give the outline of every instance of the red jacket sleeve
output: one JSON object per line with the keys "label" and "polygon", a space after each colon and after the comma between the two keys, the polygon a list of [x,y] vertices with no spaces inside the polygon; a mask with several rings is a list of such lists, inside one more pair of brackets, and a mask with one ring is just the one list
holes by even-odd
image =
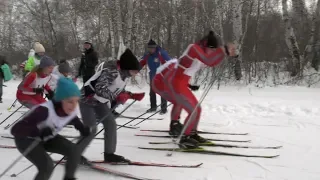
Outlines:
{"label": "red jacket sleeve", "polygon": [[29,73],[24,79],[19,86],[19,90],[29,92],[33,92],[33,88],[30,87],[30,86],[35,80],[37,76],[35,72],[31,72],[33,73]]}
{"label": "red jacket sleeve", "polygon": [[146,59],[143,59],[139,62],[141,67],[142,69],[146,64]]}
{"label": "red jacket sleeve", "polygon": [[222,48],[217,48],[216,51],[213,52],[209,54],[205,53],[202,48],[198,45],[195,44],[191,46],[188,53],[188,56],[192,57],[192,58],[200,60],[200,61],[206,65],[210,66],[211,67],[215,66],[221,62],[224,59],[225,55],[225,54]]}

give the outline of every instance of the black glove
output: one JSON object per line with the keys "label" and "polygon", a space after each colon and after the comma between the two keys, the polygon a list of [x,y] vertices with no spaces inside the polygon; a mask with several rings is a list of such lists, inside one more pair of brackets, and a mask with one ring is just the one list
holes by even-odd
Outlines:
{"label": "black glove", "polygon": [[53,135],[53,131],[50,127],[47,127],[40,129],[40,137],[43,141],[44,139],[45,138],[49,136],[52,136]]}
{"label": "black glove", "polygon": [[52,99],[54,95],[54,92],[52,91],[48,91],[48,95],[47,93],[46,96],[49,100],[53,100]]}
{"label": "black glove", "polygon": [[86,137],[90,135],[91,133],[91,128],[86,126],[80,131],[81,136]]}
{"label": "black glove", "polygon": [[37,94],[43,94],[44,90],[44,88],[33,88],[33,92],[35,92]]}
{"label": "black glove", "polygon": [[196,91],[199,90],[200,86],[192,85],[189,84],[188,86],[192,91]]}

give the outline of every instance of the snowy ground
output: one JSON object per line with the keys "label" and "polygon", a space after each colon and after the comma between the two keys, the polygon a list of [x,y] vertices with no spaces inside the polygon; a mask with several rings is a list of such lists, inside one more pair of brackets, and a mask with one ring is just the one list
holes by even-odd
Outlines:
{"label": "snowy ground", "polygon": [[[312,89],[300,87],[285,87],[257,89],[253,88],[223,87],[218,91],[212,90],[202,104],[203,111],[200,129],[221,132],[247,132],[251,134],[247,136],[205,135],[205,137],[230,139],[252,139],[251,145],[282,145],[283,149],[275,150],[227,149],[233,152],[268,154],[281,154],[277,159],[266,159],[203,155],[180,153],[174,153],[172,157],[167,157],[166,152],[145,150],[139,150],[138,146],[150,147],[151,146],[164,147],[164,145],[149,145],[148,141],[168,141],[168,139],[139,137],[133,135],[143,132],[136,130],[122,128],[118,132],[118,144],[117,153],[133,160],[150,162],[180,164],[189,164],[204,163],[200,168],[192,169],[149,167],[125,166],[104,166],[114,169],[145,177],[164,180],[270,180],[299,180],[303,179],[314,180],[320,180],[320,171],[317,164],[320,160],[320,142],[318,138],[320,134],[320,102],[319,89]],[[4,89],[4,102],[0,107],[2,114],[0,120],[4,119],[9,113],[7,109],[15,98],[15,93],[18,82],[9,82]],[[2,179],[7,180],[16,179],[31,180],[37,171],[34,167],[15,178],[9,176],[13,173],[17,173],[31,163],[24,159],[18,163]],[[81,180],[93,179],[98,180],[125,179],[82,168],[78,168],[77,177]],[[0,158],[2,162],[0,166],[1,173],[20,154],[14,149],[0,149]],[[103,144],[102,140],[94,140],[89,147],[85,154],[89,159],[102,160]],[[168,113],[163,121],[151,120],[140,124],[140,129],[168,129],[169,115]],[[149,97],[147,96],[142,102],[138,102],[124,114],[136,116],[144,112],[149,106]],[[64,170],[63,166],[58,166],[55,170],[51,179],[57,180],[62,179]],[[66,128],[61,134],[69,134],[78,135],[77,131]],[[13,141],[9,139],[0,139],[0,144],[14,145]],[[143,91],[148,92],[148,88],[141,89],[128,87],[134,92]],[[18,113],[1,126],[4,127],[9,121],[13,121],[22,113]],[[9,135],[10,131],[1,128],[0,133]],[[118,124],[126,123],[127,119],[117,119]],[[54,154],[53,159],[60,159],[60,156]],[[201,96],[202,91],[198,91],[197,96]],[[151,135],[160,133],[147,133]],[[214,148],[218,150],[224,150],[221,148]]]}

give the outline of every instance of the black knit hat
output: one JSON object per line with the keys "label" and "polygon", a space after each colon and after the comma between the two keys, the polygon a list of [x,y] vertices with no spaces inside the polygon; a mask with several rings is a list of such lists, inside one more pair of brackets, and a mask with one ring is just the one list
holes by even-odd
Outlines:
{"label": "black knit hat", "polygon": [[156,42],[151,39],[150,39],[147,45],[148,45],[148,48],[156,48],[157,46]]}
{"label": "black knit hat", "polygon": [[207,37],[207,47],[212,48],[217,48],[219,43],[217,38],[214,32],[212,31],[210,31]]}
{"label": "black knit hat", "polygon": [[141,67],[140,68],[140,64],[138,60],[134,54],[132,53],[130,49],[126,49],[124,53],[120,56],[120,69],[123,70],[136,70],[140,71]]}
{"label": "black knit hat", "polygon": [[68,62],[63,62],[65,63],[61,63],[58,67],[58,71],[61,73],[71,73],[72,71],[71,67],[70,67]]}

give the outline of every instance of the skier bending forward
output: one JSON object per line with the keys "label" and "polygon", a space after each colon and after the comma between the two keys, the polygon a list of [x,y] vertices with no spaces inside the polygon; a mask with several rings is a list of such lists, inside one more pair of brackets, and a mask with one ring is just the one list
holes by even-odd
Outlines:
{"label": "skier bending forward", "polygon": [[[140,70],[140,65],[137,59],[128,48],[121,56],[119,61],[105,61],[102,68],[98,71],[84,84],[82,96],[80,103],[80,109],[83,121],[85,125],[92,127],[92,134],[83,140],[79,145],[84,148],[89,144],[94,137],[96,132],[96,126],[97,120],[101,120],[105,130],[104,139],[104,162],[128,162],[128,160],[121,156],[115,154],[117,141],[117,126],[114,115],[110,107],[112,101],[117,101],[118,104],[124,104],[129,99],[141,101],[146,93],[138,93],[136,94],[125,91],[124,90],[127,81],[131,76],[135,76]],[[83,157],[82,160],[84,164],[89,162]]]}
{"label": "skier bending forward", "polygon": [[68,124],[73,124],[80,132],[82,136],[86,136],[90,134],[90,128],[84,126],[77,116],[76,108],[77,108],[80,95],[80,91],[77,86],[72,80],[65,78],[60,78],[57,84],[57,88],[52,101],[45,102],[32,109],[25,117],[12,127],[11,132],[15,139],[15,143],[19,151],[23,153],[34,143],[38,140],[38,143],[25,157],[37,167],[38,172],[34,180],[49,180],[54,167],[53,162],[47,152],[51,152],[61,154],[66,156],[67,160],[64,180],[75,180],[74,175],[80,160],[81,152],[75,144],[58,134],[63,127]]}
{"label": "skier bending forward", "polygon": [[[186,110],[188,114],[184,123],[187,124],[187,121],[191,121],[185,131],[183,136],[180,141],[180,146],[188,148],[197,148],[199,143],[203,143],[208,141],[197,134],[197,128],[201,112],[201,107],[199,106],[196,108],[198,101],[189,88],[195,90],[198,88],[190,85],[189,82],[190,78],[195,75],[198,70],[206,65],[212,67],[216,66],[218,64],[224,59],[225,55],[235,56],[235,46],[231,44],[224,46],[218,46],[218,40],[213,31],[210,31],[209,34],[197,43],[189,45],[178,61],[169,61],[159,68],[153,82],[153,87],[154,91],[174,104],[171,112],[170,135],[179,136],[183,128],[179,121],[181,112],[182,109]],[[195,111],[191,118],[190,117],[193,111]]]}

